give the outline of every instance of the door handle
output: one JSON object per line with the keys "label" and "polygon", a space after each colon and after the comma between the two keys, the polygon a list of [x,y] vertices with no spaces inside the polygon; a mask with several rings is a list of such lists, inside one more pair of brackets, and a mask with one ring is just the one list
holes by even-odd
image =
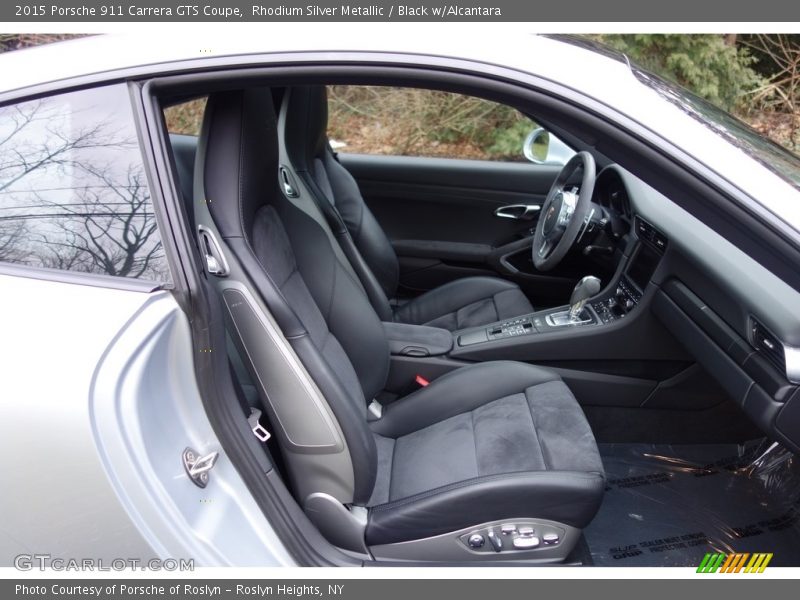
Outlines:
{"label": "door handle", "polygon": [[537,215],[541,209],[541,205],[535,204],[514,204],[497,208],[494,212],[496,217],[523,220],[531,220]]}

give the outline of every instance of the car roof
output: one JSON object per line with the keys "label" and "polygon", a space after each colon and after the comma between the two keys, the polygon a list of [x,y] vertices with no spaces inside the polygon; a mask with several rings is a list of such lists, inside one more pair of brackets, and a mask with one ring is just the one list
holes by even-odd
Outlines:
{"label": "car roof", "polygon": [[180,61],[207,60],[214,57],[293,52],[363,52],[404,53],[452,57],[507,65],[509,57],[518,56],[524,58],[523,64],[546,70],[555,51],[559,53],[559,63],[572,58],[576,67],[589,61],[592,68],[619,70],[620,63],[602,55],[576,47],[565,55],[564,44],[532,33],[524,26],[461,25],[424,23],[415,25],[413,37],[409,35],[409,29],[388,23],[371,23],[370,27],[358,30],[358,35],[344,34],[344,28],[317,23],[304,24],[280,23],[250,23],[235,27],[193,27],[176,32],[172,25],[158,23],[148,27],[146,36],[141,31],[90,36],[26,49],[0,55],[4,76],[0,82],[0,93],[46,82],[143,66],[152,66]]}
{"label": "car roof", "polygon": [[638,80],[625,60],[575,44],[531,33],[529,24],[481,24],[421,23],[412,28],[400,23],[376,23],[352,25],[323,23],[252,23],[221,26],[210,24],[182,27],[176,31],[174,24],[156,23],[133,31],[87,37],[0,55],[0,93],[90,75],[99,80],[133,68],[139,75],[183,69],[225,57],[237,57],[237,61],[247,64],[250,57],[261,63],[270,54],[312,53],[333,59],[345,52],[355,60],[360,53],[398,54],[443,57],[506,67],[558,83],[611,107],[669,141],[741,190],[793,228],[796,235],[800,230],[800,192],[785,180]]}

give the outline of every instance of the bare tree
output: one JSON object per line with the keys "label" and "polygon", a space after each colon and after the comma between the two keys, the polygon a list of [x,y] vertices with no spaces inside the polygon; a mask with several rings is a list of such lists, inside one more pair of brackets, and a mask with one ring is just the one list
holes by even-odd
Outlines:
{"label": "bare tree", "polygon": [[76,195],[81,201],[71,204],[48,203],[54,207],[63,210],[68,216],[59,221],[59,225],[64,234],[64,241],[51,241],[49,246],[62,249],[54,252],[56,262],[70,264],[74,268],[124,277],[140,277],[146,274],[163,275],[157,272],[157,259],[163,258],[163,248],[157,233],[157,226],[144,176],[141,167],[130,166],[123,181],[117,181],[106,171],[92,171],[93,176],[103,185],[89,186],[76,190]]}
{"label": "bare tree", "polygon": [[12,221],[6,222],[0,221],[0,261],[13,262],[23,262],[27,257],[29,253],[22,249],[23,244],[19,243],[25,237],[26,233],[25,223],[21,221]]}
{"label": "bare tree", "polygon": [[161,244],[134,136],[112,128],[110,119],[99,118],[85,110],[80,114],[68,107],[69,113],[46,100],[39,100],[0,110],[0,259],[57,268],[107,274],[124,277],[148,277],[158,279],[166,276]]}
{"label": "bare tree", "polygon": [[[4,191],[32,173],[46,169],[71,167],[89,169],[93,166],[80,159],[80,151],[134,145],[133,140],[118,139],[105,121],[98,121],[88,127],[81,128],[75,131],[64,132],[58,127],[60,120],[56,112],[47,106],[44,100],[40,100],[10,107],[3,117],[10,125],[9,130],[0,141],[0,192]],[[37,124],[42,128],[35,141],[23,138],[23,134]]]}
{"label": "bare tree", "polygon": [[800,49],[794,36],[783,34],[755,34],[742,42],[748,47],[768,59],[774,67],[775,71],[766,83],[754,92],[754,102],[768,109],[783,109],[789,112],[794,112],[800,95]]}
{"label": "bare tree", "polygon": [[749,120],[756,129],[797,152],[800,147],[800,75],[800,39],[797,35],[781,34],[753,34],[739,37],[740,43],[749,48],[758,59],[762,68],[769,76],[764,83],[752,92],[751,106],[758,108]]}

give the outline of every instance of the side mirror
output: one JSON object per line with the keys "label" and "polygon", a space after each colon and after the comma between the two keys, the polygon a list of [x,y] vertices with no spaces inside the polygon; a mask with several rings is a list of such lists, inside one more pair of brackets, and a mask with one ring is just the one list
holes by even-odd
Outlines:
{"label": "side mirror", "polygon": [[528,135],[523,143],[523,154],[527,160],[536,164],[545,165],[555,165],[564,166],[575,153],[571,148],[555,136],[551,134],[543,128],[536,128]]}

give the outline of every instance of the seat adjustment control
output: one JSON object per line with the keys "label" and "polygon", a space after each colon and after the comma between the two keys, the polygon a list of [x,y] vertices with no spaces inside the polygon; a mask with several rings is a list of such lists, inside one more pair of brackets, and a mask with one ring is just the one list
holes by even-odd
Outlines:
{"label": "seat adjustment control", "polygon": [[542,540],[545,545],[553,545],[557,544],[560,540],[559,535],[551,532],[552,533],[547,533],[542,536]]}
{"label": "seat adjustment control", "polygon": [[490,554],[499,553],[512,555],[532,552],[548,557],[558,550],[555,546],[563,546],[567,531],[556,524],[551,522],[539,522],[532,519],[521,519],[517,521],[499,521],[492,523],[487,523],[479,528],[459,534],[458,540],[473,553],[482,554]]}
{"label": "seat adjustment control", "polygon": [[516,537],[513,541],[514,548],[519,549],[530,549],[538,547],[540,544],[540,538],[536,536],[519,536],[521,537]]}
{"label": "seat adjustment control", "polygon": [[492,546],[496,552],[501,552],[503,548],[503,543],[501,538],[491,529],[488,534],[488,538]]}
{"label": "seat adjustment control", "polygon": [[528,526],[522,526],[524,527],[519,527],[518,532],[520,536],[525,537],[530,537],[534,535],[536,530],[532,527]]}
{"label": "seat adjustment control", "polygon": [[517,528],[515,524],[503,524],[501,527],[501,531],[503,535],[511,535],[517,532]]}

